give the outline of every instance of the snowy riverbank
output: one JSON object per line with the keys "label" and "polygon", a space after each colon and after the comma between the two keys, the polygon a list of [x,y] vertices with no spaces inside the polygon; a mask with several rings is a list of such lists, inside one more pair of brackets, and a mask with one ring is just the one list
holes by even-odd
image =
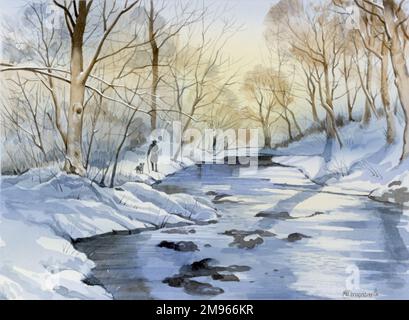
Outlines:
{"label": "snowy riverbank", "polygon": [[[159,163],[160,174],[149,172],[145,166],[145,174],[137,174],[134,169],[143,157],[143,153],[128,152],[118,166],[116,181],[117,187],[112,189],[103,187],[91,180],[99,172],[91,170],[88,179],[64,174],[56,167],[33,169],[20,176],[1,176],[0,246],[0,299],[112,299],[111,295],[101,287],[88,285],[83,282],[95,264],[72,246],[73,240],[118,231],[157,229],[165,226],[190,225],[217,220],[217,213],[210,200],[185,194],[166,194],[153,189],[150,185],[194,163],[186,159],[181,163],[172,162],[163,157]],[[334,147],[331,160],[327,163],[322,156],[325,145],[324,133],[311,135],[285,148],[271,151],[274,155],[273,162],[297,168],[312,181],[325,185],[321,191],[355,195],[365,195],[379,201],[407,204],[409,199],[408,161],[399,165],[400,142],[385,148],[381,120],[363,130],[356,122],[341,129],[345,146],[341,150]],[[283,177],[282,184],[291,186],[291,177]]]}
{"label": "snowy riverbank", "polygon": [[[409,181],[407,172],[409,168],[409,160],[399,164],[399,160],[402,144],[399,140],[394,144],[389,146],[385,145],[385,125],[383,119],[373,122],[366,128],[362,128],[359,123],[352,123],[340,129],[340,133],[345,146],[341,150],[337,145],[333,146],[331,161],[325,162],[323,155],[326,139],[324,133],[310,135],[297,142],[291,144],[287,147],[276,150],[272,153],[278,154],[273,161],[280,164],[295,167],[305,174],[312,181],[325,185],[325,190],[334,192],[367,195],[374,200],[409,205]],[[403,129],[398,127],[399,132]]]}
{"label": "snowy riverbank", "polygon": [[[217,213],[206,200],[188,195],[170,195],[154,190],[149,184],[161,179],[183,168],[182,164],[172,163],[160,164],[161,174],[138,175],[132,170],[136,163],[128,159],[121,163],[122,174],[128,169],[128,182],[122,181],[119,187],[112,189],[102,187],[88,179],[65,174],[57,168],[33,169],[20,176],[2,176],[1,182],[0,243],[0,299],[108,299],[112,298],[102,287],[86,285],[83,281],[90,272],[94,265],[84,254],[76,251],[72,244],[73,240],[116,231],[137,230],[175,225],[187,225],[202,222],[217,220]],[[126,177],[120,175],[120,180]]]}

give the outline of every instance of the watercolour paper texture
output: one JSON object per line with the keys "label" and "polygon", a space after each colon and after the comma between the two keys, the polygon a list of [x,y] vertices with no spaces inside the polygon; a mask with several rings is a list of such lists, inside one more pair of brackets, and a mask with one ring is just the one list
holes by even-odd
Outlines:
{"label": "watercolour paper texture", "polygon": [[0,299],[25,299],[240,300],[307,299],[409,299],[409,69],[409,1],[317,0],[74,0],[1,0],[0,110],[1,118]]}

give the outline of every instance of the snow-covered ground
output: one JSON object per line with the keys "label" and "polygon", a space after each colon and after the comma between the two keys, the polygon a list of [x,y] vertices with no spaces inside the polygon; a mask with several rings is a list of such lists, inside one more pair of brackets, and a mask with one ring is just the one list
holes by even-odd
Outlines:
{"label": "snow-covered ground", "polygon": [[184,165],[161,159],[159,165],[160,173],[137,174],[134,170],[139,157],[129,152],[119,166],[117,189],[104,188],[89,179],[65,174],[58,168],[33,169],[20,176],[1,176],[0,243],[0,299],[108,299],[112,298],[102,287],[86,285],[83,281],[95,265],[84,254],[77,251],[72,244],[74,240],[115,231],[134,230],[179,225],[191,225],[198,221],[203,222],[218,220],[216,212],[206,200],[187,195],[169,195],[155,190],[149,185],[181,169]]}
{"label": "snow-covered ground", "polygon": [[[109,235],[80,242],[77,247],[95,262],[94,277],[118,299],[355,299],[348,296],[348,290],[358,293],[367,293],[369,299],[407,298],[409,290],[408,214],[397,206],[373,201],[364,196],[334,194],[311,182],[296,169],[277,166],[260,166],[257,171],[245,166],[236,166],[204,164],[200,166],[192,166],[169,177],[155,188],[169,192],[179,192],[181,187],[192,196],[205,196],[215,203],[221,214],[218,223],[149,231],[132,235]],[[350,284],[352,269],[360,279]],[[190,250],[174,249],[181,243]]]}
{"label": "snow-covered ground", "polygon": [[[20,176],[1,176],[0,241],[0,299],[109,299],[113,297],[101,287],[88,285],[83,282],[95,264],[83,254],[77,251],[72,244],[74,240],[116,231],[155,229],[167,226],[185,226],[218,220],[217,213],[208,199],[183,193],[169,194],[152,189],[151,185],[193,163],[185,158],[180,162],[171,161],[165,153],[159,160],[159,173],[150,172],[146,166],[144,175],[136,173],[135,166],[144,161],[145,149],[139,153],[129,151],[118,165],[116,180],[117,189],[104,188],[92,181],[99,181],[100,172],[96,169],[91,169],[86,179],[62,173],[58,167],[33,169]],[[360,128],[358,123],[351,123],[340,130],[345,146],[341,149],[334,146],[331,160],[327,163],[322,156],[326,141],[323,133],[311,135],[282,149],[270,151],[275,153],[274,162],[297,168],[309,179],[323,185],[321,191],[355,195],[368,195],[375,200],[409,204],[409,185],[408,162],[399,164],[400,142],[388,147],[384,143],[384,120],[374,121],[368,128]],[[275,184],[292,185],[289,176],[275,177]],[[213,154],[205,154],[204,159],[213,159]],[[318,202],[313,202],[315,211]]]}
{"label": "snow-covered ground", "polygon": [[[399,162],[402,142],[398,140],[395,144],[387,146],[385,140],[385,123],[384,118],[371,123],[368,127],[362,128],[360,123],[351,123],[340,129],[340,133],[344,144],[342,150],[334,144],[330,161],[326,162],[323,156],[326,140],[324,133],[319,133],[308,136],[297,142],[292,143],[287,147],[272,152],[283,156],[274,157],[274,162],[298,168],[309,178],[314,181],[325,185],[325,191],[370,195],[375,200],[404,204],[409,204],[409,181],[407,172],[409,168],[409,161]],[[401,134],[402,128],[398,125],[398,138]]]}

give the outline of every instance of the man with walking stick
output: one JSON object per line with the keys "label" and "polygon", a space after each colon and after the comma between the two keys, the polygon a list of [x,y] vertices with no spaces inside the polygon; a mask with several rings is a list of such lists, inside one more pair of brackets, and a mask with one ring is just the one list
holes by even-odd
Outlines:
{"label": "man with walking stick", "polygon": [[159,152],[159,148],[156,140],[153,140],[148,149],[147,155],[148,167],[150,162],[150,164],[153,172],[158,172],[158,165],[157,167]]}

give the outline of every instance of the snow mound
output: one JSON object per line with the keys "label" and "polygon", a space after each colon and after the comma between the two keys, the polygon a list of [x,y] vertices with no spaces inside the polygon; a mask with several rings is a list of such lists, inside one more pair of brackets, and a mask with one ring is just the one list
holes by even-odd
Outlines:
{"label": "snow mound", "polygon": [[128,183],[122,186],[125,189],[130,191],[135,194],[137,194],[139,199],[143,201],[150,201],[157,206],[163,208],[168,212],[195,221],[204,221],[215,220],[218,218],[215,210],[207,200],[199,197],[195,197],[185,194],[179,194],[167,195],[166,193],[155,190],[145,184],[139,183]]}
{"label": "snow mound", "polygon": [[171,197],[180,204],[183,208],[189,212],[188,218],[193,220],[200,221],[205,221],[205,222],[217,220],[217,214],[214,208],[209,207],[207,201],[199,197],[194,197],[190,195],[184,194],[175,194]]}
{"label": "snow mound", "polygon": [[73,247],[72,241],[81,238],[89,237],[110,232],[193,224],[196,221],[208,221],[217,219],[216,210],[193,197],[183,195],[170,195],[157,191],[145,183],[128,182],[119,187],[113,189],[101,187],[88,179],[59,172],[56,168],[31,170],[20,176],[5,176],[1,178],[0,243],[0,299],[108,299],[113,298],[100,286],[90,286],[83,282],[94,266],[93,262]]}
{"label": "snow mound", "polygon": [[386,186],[377,189],[370,193],[370,198],[375,200],[383,202],[389,202],[398,204],[403,205],[409,205],[409,172],[405,172],[394,179]]}
{"label": "snow mound", "polygon": [[287,166],[296,167],[301,170],[303,174],[305,174],[308,178],[313,179],[320,176],[322,173],[322,168],[324,167],[325,163],[323,158],[319,156],[282,156],[278,157],[274,157],[274,162],[282,164]]}
{"label": "snow mound", "polygon": [[[7,245],[0,249],[0,299],[110,299],[111,297],[102,287],[90,286],[82,282],[82,281],[95,265],[85,255],[75,250],[70,241],[59,237],[46,225],[36,225],[20,220],[10,220],[2,218],[0,226],[0,232]],[[15,236],[18,231],[18,237]]]}
{"label": "snow mound", "polygon": [[[343,144],[341,149],[336,142],[332,144],[329,160],[324,155],[326,140],[322,133],[316,133],[305,137],[299,141],[292,143],[287,147],[276,150],[277,156],[273,157],[274,162],[298,168],[310,179],[325,186],[328,191],[354,193],[369,195],[373,190],[378,189],[371,197],[380,199],[382,190],[386,193],[382,199],[390,198],[393,203],[402,198],[402,191],[395,184],[392,189],[382,187],[398,179],[393,179],[405,172],[408,168],[407,164],[399,164],[399,160],[403,141],[397,141],[391,145],[387,145],[385,137],[385,122],[383,118],[371,122],[366,128],[357,122],[353,122],[339,129]],[[397,137],[401,136],[403,127],[397,123]],[[395,194],[388,194],[387,190]],[[398,195],[394,190],[398,190]]]}

